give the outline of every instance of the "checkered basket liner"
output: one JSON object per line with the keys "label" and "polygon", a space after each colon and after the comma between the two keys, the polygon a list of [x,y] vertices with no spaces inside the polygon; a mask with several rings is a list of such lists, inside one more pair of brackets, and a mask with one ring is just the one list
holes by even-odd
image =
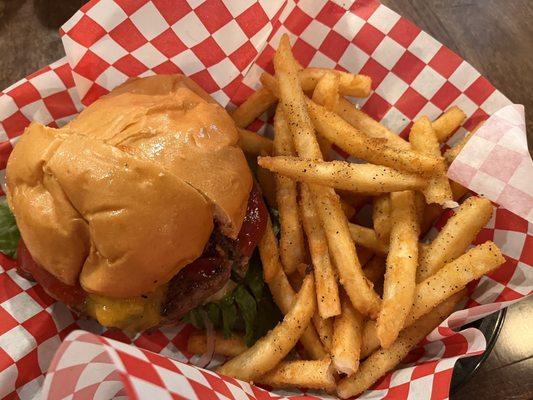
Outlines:
{"label": "checkered basket liner", "polygon": [[[374,0],[344,1],[310,0],[294,1],[274,0],[191,0],[176,2],[165,0],[92,0],[77,13],[60,29],[67,57],[31,75],[2,92],[0,98],[0,178],[4,176],[7,159],[18,138],[31,120],[58,127],[73,118],[82,108],[130,77],[182,72],[192,77],[222,104],[232,107],[242,102],[258,85],[258,77],[262,71],[273,72],[271,60],[282,32],[289,32],[296,56],[303,65],[325,66],[372,76],[374,93],[367,99],[354,99],[363,110],[398,132],[406,133],[414,119],[423,114],[435,118],[452,103],[461,107],[469,118],[447,144],[452,144],[478,123],[511,103],[470,65],[413,24]],[[119,331],[104,330],[93,321],[81,319],[46,294],[41,287],[18,276],[13,261],[2,256],[0,271],[0,398],[15,399],[109,398],[250,399],[286,398],[296,393],[268,391],[188,364],[194,357],[186,352],[187,339],[193,328],[187,324],[131,338]],[[465,309],[454,313],[408,356],[401,368],[385,377],[360,398],[429,399],[447,399],[454,362],[459,358],[480,353],[486,348],[483,335],[475,329],[457,330],[463,325],[505,307],[531,293],[533,282],[533,225],[502,207],[498,207],[487,227],[480,234],[476,242],[495,240],[508,260],[500,269],[474,285]],[[263,119],[255,122],[251,128],[269,130]],[[325,395],[308,393],[303,398],[315,399]]]}

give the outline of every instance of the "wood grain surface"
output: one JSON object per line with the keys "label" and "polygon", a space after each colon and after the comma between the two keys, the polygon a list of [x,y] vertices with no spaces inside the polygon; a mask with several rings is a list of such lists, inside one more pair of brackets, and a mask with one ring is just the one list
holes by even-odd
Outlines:
{"label": "wood grain surface", "polygon": [[[472,64],[512,101],[526,106],[528,128],[533,126],[533,97],[530,92],[533,86],[533,0],[381,0],[385,4],[410,19]],[[63,56],[63,49],[56,29],[85,2],[80,0],[0,0],[0,88],[4,88],[37,69]],[[479,399],[487,400],[506,399],[533,399],[533,297],[510,307],[502,331],[494,349],[487,360],[470,381],[450,398],[454,400]],[[528,136],[531,151],[533,142],[533,136],[531,128]]]}

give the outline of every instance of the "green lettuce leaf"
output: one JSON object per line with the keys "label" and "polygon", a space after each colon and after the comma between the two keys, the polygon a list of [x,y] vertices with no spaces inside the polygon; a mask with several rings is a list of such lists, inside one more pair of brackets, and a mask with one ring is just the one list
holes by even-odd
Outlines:
{"label": "green lettuce leaf", "polygon": [[20,234],[14,217],[6,202],[0,202],[0,252],[13,259],[17,257],[17,249],[20,238]]}
{"label": "green lettuce leaf", "polygon": [[247,289],[243,286],[239,286],[234,290],[234,295],[235,301],[239,309],[245,325],[245,341],[248,346],[252,345],[255,342],[254,337],[254,325],[257,315],[257,304],[254,298]]}
{"label": "green lettuce leaf", "polygon": [[221,330],[227,338],[235,331],[243,331],[246,344],[250,346],[278,323],[283,316],[275,304],[269,291],[262,278],[262,268],[257,251],[252,257],[246,274],[243,279],[232,275],[232,279],[238,284],[234,290],[224,296],[221,300],[205,304],[190,311],[182,320],[192,324],[200,329],[205,329],[203,315],[207,316],[217,330]]}

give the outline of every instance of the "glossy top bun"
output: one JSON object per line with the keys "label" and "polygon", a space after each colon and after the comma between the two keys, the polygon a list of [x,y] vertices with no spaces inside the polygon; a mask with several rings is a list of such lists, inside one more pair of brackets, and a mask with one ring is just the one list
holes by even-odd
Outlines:
{"label": "glossy top bun", "polygon": [[252,180],[244,155],[237,145],[238,135],[231,117],[196,84],[182,75],[160,75],[147,78],[133,79],[120,86],[88,107],[75,119],[61,129],[48,128],[34,123],[27,128],[9,159],[6,174],[8,201],[14,213],[23,238],[35,261],[63,282],[73,286],[79,281],[86,291],[114,297],[129,297],[146,293],[167,282],[182,268],[201,255],[213,229],[213,219],[217,220],[224,234],[233,238],[237,236],[243,220]]}

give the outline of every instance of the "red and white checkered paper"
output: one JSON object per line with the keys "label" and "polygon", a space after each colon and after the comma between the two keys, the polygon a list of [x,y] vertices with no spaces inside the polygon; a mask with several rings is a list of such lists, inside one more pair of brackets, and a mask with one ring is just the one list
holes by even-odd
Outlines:
{"label": "red and white checkered paper", "polygon": [[451,165],[448,171],[449,177],[492,200],[532,223],[533,223],[533,185],[531,181],[533,174],[533,162],[528,150],[524,113],[524,107],[520,105],[509,105],[494,113],[484,125],[474,135]]}
{"label": "red and white checkered paper", "polygon": [[[453,103],[459,106],[469,115],[466,123],[448,143],[453,143],[467,131],[510,102],[471,66],[410,22],[374,0],[344,1],[302,0],[297,3],[283,0],[190,0],[178,2],[166,0],[94,0],[87,3],[61,30],[67,57],[41,70],[3,91],[0,97],[0,167],[2,176],[10,152],[18,137],[32,119],[54,126],[61,126],[94,100],[131,76],[183,72],[192,77],[221,103],[230,107],[243,101],[258,85],[258,77],[263,70],[273,72],[271,60],[281,34],[288,31],[294,46],[294,53],[303,65],[323,66],[367,74],[372,77],[374,92],[368,99],[356,100],[366,112],[398,132],[406,133],[413,120],[422,114],[434,118]],[[63,305],[50,298],[41,287],[18,276],[13,261],[1,257],[0,266],[0,398],[27,399],[98,398],[263,399],[291,397],[289,392],[271,392],[187,364],[192,358],[186,351],[187,338],[193,328],[186,325],[164,329],[130,338],[119,331],[104,330],[93,321],[78,318]],[[464,310],[455,313],[429,336],[421,346],[413,351],[400,369],[384,378],[360,398],[429,399],[447,399],[454,362],[460,357],[478,354],[486,348],[483,335],[475,329],[455,331],[465,323],[480,318],[530,294],[533,288],[533,225],[500,206],[476,242],[495,240],[508,260],[500,269],[471,287],[472,292]],[[253,129],[268,127],[263,121],[252,124]],[[324,395],[307,393],[306,398],[314,399]]]}

